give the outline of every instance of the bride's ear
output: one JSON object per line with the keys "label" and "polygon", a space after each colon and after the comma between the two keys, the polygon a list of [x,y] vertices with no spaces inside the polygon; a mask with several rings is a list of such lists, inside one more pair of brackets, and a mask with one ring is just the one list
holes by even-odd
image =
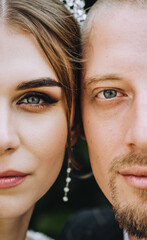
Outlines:
{"label": "bride's ear", "polygon": [[80,122],[71,128],[71,145],[74,146],[76,144],[78,137],[81,137],[81,139],[86,140],[83,126],[82,122],[80,120]]}
{"label": "bride's ear", "polygon": [[74,146],[76,144],[77,140],[80,135],[78,123],[77,125],[71,128],[71,146]]}
{"label": "bride's ear", "polygon": [[80,137],[84,140],[86,140],[84,130],[82,122],[80,125]]}
{"label": "bride's ear", "polygon": [[81,123],[78,123],[76,126],[72,127],[71,132],[71,144],[73,147],[76,143],[79,136],[80,137],[84,140],[86,140],[84,131],[83,126]]}

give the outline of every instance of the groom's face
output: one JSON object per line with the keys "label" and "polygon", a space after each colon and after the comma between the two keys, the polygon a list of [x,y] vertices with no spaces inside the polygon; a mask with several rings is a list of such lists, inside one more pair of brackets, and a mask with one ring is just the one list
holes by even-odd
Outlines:
{"label": "groom's face", "polygon": [[[147,11],[143,9],[138,10],[130,7],[120,9],[110,17],[106,16],[94,20],[93,27],[89,37],[86,57],[87,61],[85,65],[86,70],[82,84],[82,96],[81,100],[83,124],[85,136],[88,146],[91,163],[94,175],[100,187],[115,208],[124,209],[124,212],[130,210],[130,212],[136,211],[146,223],[147,215]],[[147,230],[145,229],[145,233],[147,238]],[[144,219],[144,212],[146,215]]]}

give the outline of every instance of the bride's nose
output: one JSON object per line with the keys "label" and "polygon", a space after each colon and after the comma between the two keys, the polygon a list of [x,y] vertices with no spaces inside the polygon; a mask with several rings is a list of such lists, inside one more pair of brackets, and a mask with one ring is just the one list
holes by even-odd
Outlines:
{"label": "bride's nose", "polygon": [[12,115],[11,109],[7,105],[6,103],[4,104],[0,104],[0,155],[2,155],[6,152],[10,151],[14,151],[18,148],[19,144],[19,138],[17,132],[15,120],[16,119],[12,116],[14,113]]}

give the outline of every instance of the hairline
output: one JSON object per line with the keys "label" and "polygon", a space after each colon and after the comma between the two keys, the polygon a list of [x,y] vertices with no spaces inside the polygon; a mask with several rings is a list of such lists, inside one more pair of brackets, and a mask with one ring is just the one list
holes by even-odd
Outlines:
{"label": "hairline", "polygon": [[105,15],[113,8],[117,8],[124,5],[125,6],[133,6],[140,9],[147,5],[147,1],[145,0],[97,0],[90,10],[84,23],[82,29],[82,40],[83,54],[84,56],[85,47],[87,48],[93,27],[98,18],[101,18],[101,16]]}

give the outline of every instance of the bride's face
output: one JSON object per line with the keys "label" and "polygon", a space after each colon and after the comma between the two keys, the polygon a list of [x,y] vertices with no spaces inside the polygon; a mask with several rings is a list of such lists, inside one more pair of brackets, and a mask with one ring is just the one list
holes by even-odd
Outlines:
{"label": "bride's face", "polygon": [[34,205],[36,201],[42,197],[48,190],[54,182],[58,175],[62,165],[67,139],[67,123],[62,89],[56,76],[49,65],[45,56],[35,39],[29,34],[25,33],[0,25],[0,216],[5,218],[18,216],[24,213]]}

